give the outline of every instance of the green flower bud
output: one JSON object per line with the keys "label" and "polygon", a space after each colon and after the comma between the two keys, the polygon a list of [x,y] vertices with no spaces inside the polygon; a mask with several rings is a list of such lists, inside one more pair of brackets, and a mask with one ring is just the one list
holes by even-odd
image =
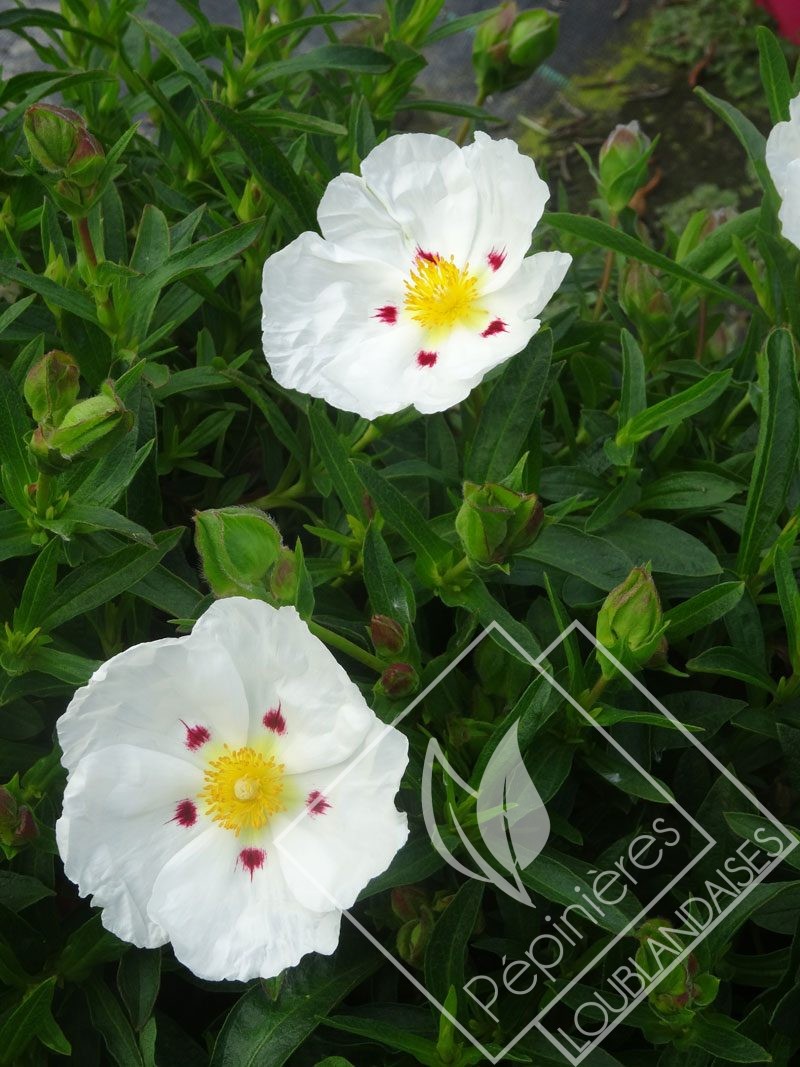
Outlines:
{"label": "green flower bud", "polygon": [[237,596],[265,598],[270,573],[279,559],[281,551],[281,536],[276,526],[265,512],[253,507],[228,507],[198,512],[195,516],[195,544],[201,559],[205,577],[216,597]]}
{"label": "green flower bud", "polygon": [[484,97],[496,91],[505,91],[526,80],[554,50],[558,41],[559,17],[553,13],[540,8],[519,13],[516,3],[512,1],[503,4],[497,13],[481,24],[475,35],[472,58],[480,95]]}
{"label": "green flower bud", "polygon": [[626,125],[617,125],[600,149],[599,160],[600,191],[612,212],[618,213],[624,209],[638,189],[646,183],[648,161],[655,145],[641,130],[638,123],[634,121]]}
{"label": "green flower bud", "polygon": [[66,169],[77,148],[81,132],[86,128],[81,116],[73,110],[50,104],[35,104],[27,108],[24,116],[23,129],[32,156],[49,172],[58,172]]}
{"label": "green flower bud", "polygon": [[406,632],[400,624],[389,616],[377,614],[372,616],[369,629],[372,642],[376,652],[380,655],[394,656],[400,654],[405,649],[407,642]]}
{"label": "green flower bud", "polygon": [[64,469],[75,460],[96,459],[106,454],[133,426],[134,416],[123,404],[110,382],[105,382],[98,395],[80,401],[70,408],[56,428],[39,427],[34,433],[29,448],[40,467],[47,472],[55,473]]}
{"label": "green flower bud", "polygon": [[535,539],[544,517],[541,502],[536,494],[520,492],[505,485],[491,483],[481,486],[466,481],[463,488],[464,499],[456,518],[455,526],[465,552],[471,560],[486,566],[502,562],[531,543]]}
{"label": "green flower bud", "polygon": [[388,665],[375,687],[377,692],[387,696],[391,699],[399,699],[409,695],[417,689],[419,683],[419,679],[416,671],[410,664],[399,662]]}
{"label": "green flower bud", "polygon": [[[683,961],[666,969],[649,997],[649,1002],[658,1015],[669,1021],[670,1025],[682,1024],[693,1015],[696,1009],[710,1004],[716,997],[720,980],[711,974],[698,974],[699,964],[696,955],[691,953]],[[648,973],[657,974],[665,965],[665,948],[669,951],[672,942],[668,935],[661,936],[662,931],[671,927],[670,921],[665,919],[653,919],[647,921],[637,933],[640,944],[635,957],[637,964]]]}
{"label": "green flower bud", "polygon": [[426,948],[434,928],[434,916],[429,908],[423,906],[418,917],[409,921],[402,926],[397,936],[396,945],[398,954],[403,961],[415,967],[420,967],[424,958]]}
{"label": "green flower bud", "polygon": [[95,137],[85,128],[80,131],[75,150],[65,169],[65,174],[70,183],[82,190],[92,190],[98,180],[105,165],[105,155],[103,147]]}
{"label": "green flower bud", "polygon": [[25,398],[31,410],[34,420],[38,423],[54,427],[58,426],[77,400],[79,388],[79,367],[71,356],[59,350],[53,350],[44,356],[32,366],[26,377],[23,388]]}
{"label": "green flower bud", "polygon": [[[599,612],[596,629],[597,640],[628,670],[634,671],[648,663],[658,654],[665,655],[664,623],[660,600],[648,565],[634,568],[623,582],[609,593]],[[598,659],[603,676],[609,679],[619,673],[613,663],[598,650]]]}
{"label": "green flower bud", "polygon": [[669,298],[659,282],[658,276],[652,268],[635,260],[629,260],[623,274],[619,295],[622,306],[631,319],[642,328],[660,328],[670,321],[672,314],[672,306]]}

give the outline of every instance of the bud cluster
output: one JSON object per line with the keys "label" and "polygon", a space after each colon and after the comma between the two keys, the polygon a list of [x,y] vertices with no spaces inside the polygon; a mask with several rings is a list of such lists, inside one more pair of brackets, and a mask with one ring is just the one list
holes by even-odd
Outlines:
{"label": "bud cluster", "polygon": [[533,9],[520,12],[514,0],[502,4],[500,8],[477,29],[474,42],[472,58],[478,86],[479,97],[483,99],[491,93],[505,91],[525,81],[554,50],[558,42],[559,16],[545,9]]}
{"label": "bud cluster", "polygon": [[69,354],[54,349],[34,364],[26,377],[23,388],[25,398],[37,424],[28,446],[40,471],[49,474],[60,473],[76,460],[95,459],[106,454],[133,425],[134,417],[125,407],[110,381],[105,382],[97,395],[79,400],[79,367]]}
{"label": "bud cluster", "polygon": [[471,561],[486,567],[503,563],[514,554],[531,544],[539,532],[545,514],[538,494],[522,490],[525,461],[524,456],[513,472],[501,482],[481,485],[465,481],[463,488],[463,502],[456,516],[455,526],[465,552]]}

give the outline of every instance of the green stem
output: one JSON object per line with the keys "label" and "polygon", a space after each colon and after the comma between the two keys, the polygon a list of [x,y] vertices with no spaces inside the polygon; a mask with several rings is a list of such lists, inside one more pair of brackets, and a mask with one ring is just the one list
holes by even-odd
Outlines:
{"label": "green stem", "polygon": [[368,652],[346,638],[309,619],[308,626],[310,631],[332,648],[335,648],[380,674],[384,671],[386,665],[377,657]]}
{"label": "green stem", "polygon": [[[599,318],[605,302],[605,297],[610,284],[614,261],[614,253],[612,249],[608,249],[606,253],[603,272],[594,309],[593,317],[596,321]],[[617,215],[612,213],[609,220],[611,226],[616,228],[617,222]]]}
{"label": "green stem", "polygon": [[76,220],[77,229],[85,255],[90,266],[93,269],[97,267],[98,263],[88,223],[88,219],[84,216]]}
{"label": "green stem", "polygon": [[454,565],[442,576],[441,583],[443,585],[450,584],[453,580],[459,577],[470,568],[470,562],[469,558],[465,556],[464,558]]}
{"label": "green stem", "polygon": [[596,681],[582,702],[584,709],[588,711],[595,705],[602,695],[609,683],[610,679],[601,674]]}
{"label": "green stem", "polygon": [[351,454],[361,452],[371,443],[383,435],[383,431],[373,423],[370,423],[366,430],[354,445],[350,449]]}
{"label": "green stem", "polygon": [[36,485],[36,493],[35,497],[36,505],[36,513],[38,518],[45,518],[47,510],[51,503],[53,495],[54,483],[52,476],[40,471]]}

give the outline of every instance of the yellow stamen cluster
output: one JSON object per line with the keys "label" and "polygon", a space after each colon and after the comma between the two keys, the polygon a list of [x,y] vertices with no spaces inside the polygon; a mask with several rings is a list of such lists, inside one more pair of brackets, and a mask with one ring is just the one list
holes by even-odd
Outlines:
{"label": "yellow stamen cluster", "polygon": [[445,332],[460,324],[473,329],[485,318],[486,312],[479,304],[480,295],[478,278],[470,273],[468,265],[462,269],[451,260],[438,257],[426,258],[419,256],[406,283],[405,307],[415,321],[431,332]]}
{"label": "yellow stamen cluster", "polygon": [[206,803],[206,812],[226,829],[233,830],[237,836],[243,831],[256,831],[264,827],[271,816],[286,809],[282,799],[284,788],[284,765],[277,763],[274,757],[266,756],[247,746],[230,752],[226,746],[224,754],[208,764],[205,771],[205,785],[199,796]]}

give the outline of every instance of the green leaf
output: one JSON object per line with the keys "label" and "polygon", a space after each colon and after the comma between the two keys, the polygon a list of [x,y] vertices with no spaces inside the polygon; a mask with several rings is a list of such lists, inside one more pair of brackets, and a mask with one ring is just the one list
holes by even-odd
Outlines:
{"label": "green leaf", "polygon": [[135,949],[126,953],[120,961],[117,972],[117,986],[122,1000],[134,1029],[138,1031],[143,1028],[152,1014],[160,987],[161,965],[161,949]]}
{"label": "green leaf", "polygon": [[247,117],[215,101],[205,100],[205,105],[218,125],[237,143],[245,160],[281,209],[295,234],[308,230],[316,230],[316,203],[306,183],[295,171],[289,161],[274,142],[261,130],[248,121]]}
{"label": "green leaf", "polygon": [[336,493],[344,508],[346,514],[363,520],[364,512],[363,503],[364,491],[347,449],[329,420],[324,405],[315,403],[309,407],[308,416],[315,447],[331,479]]}
{"label": "green leaf", "polygon": [[240,999],[229,1013],[216,1040],[209,1067],[281,1067],[302,1044],[334,1006],[373,972],[383,959],[358,931],[353,931],[353,936],[344,938],[334,957],[311,956],[286,974],[280,992],[274,1001],[268,998],[261,984],[256,984]]}
{"label": "green leaf", "polygon": [[36,471],[29,457],[25,441],[32,429],[22,396],[6,369],[0,366],[0,464],[2,468],[3,492],[8,503],[22,514],[28,514],[32,508],[27,491],[27,486],[36,480]]}
{"label": "green leaf", "polygon": [[11,1012],[0,1027],[0,1064],[11,1065],[19,1062],[19,1057],[36,1035],[50,1048],[63,1055],[69,1055],[71,1050],[69,1044],[51,1014],[51,1006],[56,980],[54,975],[33,988]]}
{"label": "green leaf", "polygon": [[69,503],[58,519],[50,520],[40,520],[40,525],[68,539],[72,533],[85,533],[100,530],[108,530],[130,539],[154,546],[152,534],[145,528],[110,508],[102,507],[86,504],[77,504]]}
{"label": "green leaf", "polygon": [[155,534],[156,548],[134,544],[106,556],[90,561],[67,575],[56,588],[48,610],[41,622],[42,628],[49,632],[78,615],[88,612],[127,590],[156,566],[165,554],[176,545],[183,533],[180,529]]}
{"label": "green leaf", "polygon": [[44,898],[53,896],[54,892],[35,877],[7,870],[0,870],[0,904],[15,914]]}
{"label": "green leaf", "polygon": [[546,213],[543,221],[559,230],[654,267],[666,274],[692,284],[704,291],[709,292],[724,300],[746,308],[754,313],[760,313],[758,308],[737,292],[679,264],[632,237],[600,220],[563,213]]}
{"label": "green leaf", "polygon": [[738,604],[744,592],[745,587],[743,582],[724,582],[705,590],[664,613],[664,621],[668,623],[667,636],[669,641],[677,640],[697,632],[709,626],[718,619],[722,618]]}
{"label": "green leaf", "polygon": [[705,651],[687,662],[686,666],[688,671],[732,677],[771,693],[775,692],[775,683],[763,669],[743,654],[742,650],[727,646],[719,646]]}
{"label": "green leaf", "polygon": [[9,260],[0,260],[0,276],[12,281],[42,296],[49,303],[65,310],[87,322],[97,324],[95,304],[81,293],[61,286],[44,275],[38,275],[18,268]]}
{"label": "green leaf", "polygon": [[696,577],[715,575],[721,573],[721,566],[715,555],[697,538],[676,526],[654,519],[624,517],[603,531],[603,535],[606,540],[627,554],[632,565],[642,565],[650,562],[654,572]]}
{"label": "green leaf", "polygon": [[442,1061],[437,1052],[436,1045],[433,1041],[385,1020],[358,1016],[336,1015],[323,1021],[325,1025],[347,1033],[354,1034],[385,1046],[394,1052],[400,1052],[412,1057],[414,1063],[427,1067],[440,1067]]}
{"label": "green leaf", "polygon": [[[440,597],[444,603],[452,607],[462,607],[472,614],[482,628],[486,628],[493,622],[498,623],[519,646],[534,660],[540,655],[541,649],[535,637],[529,628],[518,620],[501,604],[494,598],[483,581],[474,575],[466,585],[458,588],[442,586],[439,591]],[[529,664],[529,659],[506,641],[499,629],[493,629],[490,635],[493,641],[507,653],[524,663]]]}
{"label": "green leaf", "polygon": [[744,491],[744,487],[738,482],[715,473],[704,471],[674,471],[646,485],[642,492],[640,506],[642,510],[673,510],[684,511],[692,509],[710,509]]}
{"label": "green leaf", "polygon": [[625,445],[641,441],[655,431],[681,423],[709,406],[724,393],[730,381],[732,372],[728,370],[711,372],[705,378],[684,390],[642,411],[630,419],[617,433],[616,441],[617,445]]}
{"label": "green leaf", "polygon": [[800,590],[798,590],[798,583],[787,552],[780,546],[775,554],[774,569],[779,601],[787,633],[787,650],[794,673],[800,675]]}
{"label": "green leaf", "polygon": [[542,401],[550,368],[553,344],[552,331],[546,330],[536,335],[525,350],[508,362],[501,377],[495,384],[484,407],[474,435],[465,468],[466,479],[480,484],[489,481],[497,481],[508,475],[515,466]]}
{"label": "green leaf", "polygon": [[375,75],[385,73],[392,68],[392,61],[388,56],[374,49],[358,45],[349,45],[332,44],[321,46],[310,51],[287,59],[265,64],[258,77],[262,83],[286,77],[290,77],[298,73],[320,73],[326,71],[343,71],[355,74]]}
{"label": "green leaf", "polygon": [[363,563],[364,581],[369,596],[372,613],[386,615],[403,624],[411,624],[415,614],[415,600],[413,590],[408,582],[396,566],[382,536],[374,523],[370,523],[366,533],[363,550]]}
{"label": "green leaf", "polygon": [[764,188],[770,188],[770,180],[765,163],[766,140],[750,120],[731,104],[716,97],[703,88],[698,86],[694,91],[712,111],[728,125],[744,148]]}
{"label": "green leaf", "polygon": [[[783,834],[778,832],[772,824],[761,815],[750,812],[724,812],[724,816],[727,823],[735,833],[762,849],[767,849],[776,855],[790,843]],[[785,862],[796,869],[800,868],[800,856],[799,851],[797,847],[785,857]],[[781,846],[778,848],[777,840],[780,839]],[[797,837],[796,833],[792,836]]]}
{"label": "green leaf", "polygon": [[160,289],[194,271],[205,270],[226,262],[238,255],[252,244],[263,228],[262,219],[231,227],[206,239],[194,243],[185,248],[173,252],[145,277],[148,286]]}
{"label": "green leaf", "polygon": [[[548,845],[530,866],[520,873],[524,884],[550,901],[569,906],[576,902],[576,886],[591,899],[593,877],[597,873],[592,864],[564,855]],[[612,932],[619,932],[635,918],[641,908],[629,890],[619,903],[604,907],[604,913],[596,919],[597,925]]]}
{"label": "green leaf", "polygon": [[463,990],[465,979],[465,962],[469,941],[474,931],[482,899],[484,886],[482,882],[470,880],[462,885],[453,897],[442,915],[438,917],[425,952],[425,987],[440,1003],[444,1003],[451,986],[459,993]]}
{"label": "green leaf", "polygon": [[758,45],[760,74],[770,112],[771,119],[774,123],[789,120],[789,104],[795,93],[794,93],[786,59],[780,44],[774,34],[765,26],[757,26],[756,31],[756,40]]}
{"label": "green leaf", "polygon": [[400,535],[422,563],[428,576],[436,575],[439,565],[451,552],[450,546],[434,532],[430,525],[414,505],[384,476],[365,462],[360,462],[355,466],[359,477],[390,527]]}
{"label": "green leaf", "polygon": [[129,950],[129,946],[103,927],[100,913],[96,911],[93,916],[76,930],[70,937],[56,963],[56,971],[68,981],[81,982],[88,978],[99,965],[117,960]]}
{"label": "green leaf", "polygon": [[[626,553],[605,539],[584,532],[574,527],[563,524],[553,524],[545,527],[532,545],[518,554],[517,560],[532,560],[544,566],[546,570],[551,568],[577,576],[599,589],[609,591],[622,581],[631,570],[631,562]],[[516,575],[521,571],[516,564],[512,573]]]}
{"label": "green leaf", "polygon": [[170,251],[170,239],[169,228],[165,215],[158,208],[151,204],[146,204],[139,225],[136,241],[130,262],[131,269],[143,275],[153,272],[166,261]]}
{"label": "green leaf", "polygon": [[776,329],[769,337],[763,353],[758,357],[761,400],[758,438],[736,568],[741,577],[748,577],[758,568],[760,553],[766,539],[785,505],[791,482],[796,473],[800,444],[800,393],[793,340],[788,330]]}
{"label": "green leaf", "polygon": [[705,1012],[695,1015],[689,1033],[689,1043],[723,1061],[746,1064],[751,1064],[771,1061],[772,1057],[768,1051],[738,1031],[734,1020],[718,1015],[710,1015]]}
{"label": "green leaf", "polygon": [[51,540],[39,554],[28,574],[19,605],[14,615],[14,628],[22,633],[27,633],[39,624],[40,619],[45,617],[51,604],[56,581],[60,547],[56,540]]}
{"label": "green leaf", "polygon": [[142,1056],[133,1031],[118,1000],[111,992],[101,978],[93,978],[83,986],[93,1026],[102,1037],[111,1059],[120,1067],[144,1067]]}

